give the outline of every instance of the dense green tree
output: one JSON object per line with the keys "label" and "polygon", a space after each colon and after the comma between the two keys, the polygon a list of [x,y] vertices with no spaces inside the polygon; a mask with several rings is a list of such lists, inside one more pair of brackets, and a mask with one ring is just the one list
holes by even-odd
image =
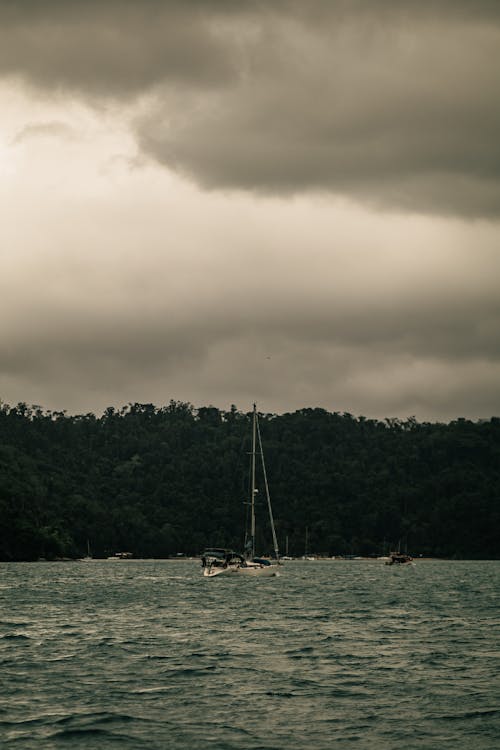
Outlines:
{"label": "dense green tree", "polygon": [[[120,409],[107,408],[101,417],[90,414],[72,416],[24,404],[0,406],[0,560],[51,559],[84,555],[89,541],[95,557],[130,550],[135,556],[161,557],[183,553],[196,554],[206,545],[242,547],[242,536],[247,510],[251,415],[239,412],[233,404],[228,412],[209,406],[196,409],[189,403],[172,401],[159,409],[152,404],[130,404]],[[321,554],[377,554],[400,541],[416,554],[482,558],[500,556],[500,419],[474,422],[460,418],[448,424],[419,423],[415,418],[375,420],[320,409],[302,409],[293,413],[259,415],[277,530],[282,549],[287,538],[290,555],[304,554],[307,530],[309,551]],[[270,540],[263,535],[257,539],[262,553],[270,550]],[[266,514],[264,500],[256,506],[258,514]]]}

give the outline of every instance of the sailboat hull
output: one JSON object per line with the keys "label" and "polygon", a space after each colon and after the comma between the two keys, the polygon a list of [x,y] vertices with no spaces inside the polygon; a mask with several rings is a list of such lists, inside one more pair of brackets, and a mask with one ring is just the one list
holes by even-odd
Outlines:
{"label": "sailboat hull", "polygon": [[249,563],[251,564],[229,566],[225,567],[213,566],[204,567],[203,572],[204,577],[232,576],[239,575],[237,576],[262,577],[280,576],[280,572],[277,565],[260,565]]}
{"label": "sailboat hull", "polygon": [[280,576],[280,573],[277,565],[272,565],[268,566],[243,566],[237,569],[237,575],[264,577]]}
{"label": "sailboat hull", "polygon": [[237,567],[230,566],[225,568],[208,566],[203,569],[203,576],[212,578],[222,576],[226,577],[232,575],[234,575],[237,571]]}

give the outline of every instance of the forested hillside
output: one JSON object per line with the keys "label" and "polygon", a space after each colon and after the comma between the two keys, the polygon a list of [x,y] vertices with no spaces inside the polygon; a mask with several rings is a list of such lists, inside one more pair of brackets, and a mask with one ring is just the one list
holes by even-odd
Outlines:
{"label": "forested hillside", "polygon": [[[161,409],[149,404],[132,404],[117,411],[110,407],[100,418],[92,414],[70,416],[20,404],[0,408],[0,560],[26,560],[83,555],[89,540],[94,556],[106,556],[125,549],[138,557],[164,557],[178,553],[197,554],[207,545],[242,547],[248,486],[251,415],[208,407],[194,409],[190,404],[173,402]],[[478,558],[500,557],[500,418],[478,423],[460,419],[449,424],[419,423],[414,419],[378,421],[319,409],[305,409],[284,415],[260,414],[260,424],[278,537],[283,550],[287,536],[291,556],[304,554],[306,527],[309,551],[318,554],[382,554],[383,548],[402,540],[413,554]],[[258,538],[261,554],[270,550],[270,538]]]}

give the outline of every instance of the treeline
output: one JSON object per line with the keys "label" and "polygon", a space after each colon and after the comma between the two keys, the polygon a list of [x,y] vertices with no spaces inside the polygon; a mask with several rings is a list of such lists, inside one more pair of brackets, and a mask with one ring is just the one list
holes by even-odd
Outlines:
{"label": "treeline", "polygon": [[[251,414],[243,414],[234,407],[227,411],[172,401],[161,409],[151,404],[131,404],[119,410],[108,408],[101,417],[90,414],[72,416],[22,404],[0,407],[0,560],[77,557],[86,553],[88,541],[95,558],[129,550],[137,557],[167,557],[178,553],[197,554],[206,546],[229,546],[241,550],[247,510]],[[287,544],[290,556],[308,553],[327,555],[350,554],[379,554],[400,542],[413,554],[467,558],[498,558],[500,554],[500,418],[477,422],[459,419],[448,424],[416,422],[415,418],[375,420],[319,409],[305,409],[281,415],[260,414],[260,424],[277,532],[282,554]],[[266,511],[262,489],[260,493],[258,551],[268,553],[272,545],[265,522]]]}

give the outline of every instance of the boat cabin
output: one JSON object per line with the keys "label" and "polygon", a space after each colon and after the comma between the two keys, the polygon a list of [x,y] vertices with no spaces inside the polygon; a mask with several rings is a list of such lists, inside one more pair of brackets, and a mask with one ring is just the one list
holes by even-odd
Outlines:
{"label": "boat cabin", "polygon": [[243,556],[229,549],[219,548],[210,548],[205,550],[201,558],[202,566],[203,568],[208,567],[227,567],[231,565],[241,565],[244,561]]}
{"label": "boat cabin", "polygon": [[412,562],[412,558],[410,555],[397,552],[392,552],[389,556],[389,560],[385,563],[389,565],[398,564],[406,564]]}

